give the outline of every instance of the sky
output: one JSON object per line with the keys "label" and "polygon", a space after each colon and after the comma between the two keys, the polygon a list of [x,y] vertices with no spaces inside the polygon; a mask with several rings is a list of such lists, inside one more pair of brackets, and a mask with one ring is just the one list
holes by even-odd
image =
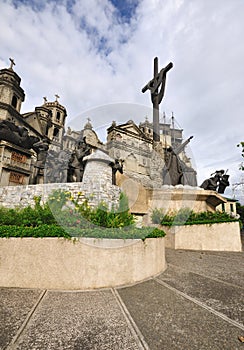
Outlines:
{"label": "sky", "polygon": [[[174,67],[167,74],[165,95],[160,106],[160,113],[165,112],[168,121],[174,112],[176,125],[184,130],[184,137],[194,136],[188,148],[197,171],[199,185],[215,171],[221,169],[228,170],[231,184],[243,181],[243,173],[238,170],[241,160],[241,152],[237,145],[240,141],[244,141],[243,123],[244,111],[244,0],[64,0],[0,0],[0,68],[9,67],[9,57],[14,58],[16,64],[13,68],[22,79],[21,85],[26,95],[21,112],[27,112],[42,104],[44,95],[50,101],[54,101],[56,93],[60,96],[59,102],[66,107],[68,115],[66,125],[81,130],[89,117],[99,137],[114,119],[118,123],[124,123],[131,119],[136,123],[144,121],[146,116],[151,119],[152,112],[150,94],[141,92],[142,87],[153,77],[153,57],[159,57],[159,69],[164,67],[171,61]],[[240,187],[236,197],[243,196],[244,189]],[[227,192],[232,195],[232,185]]]}

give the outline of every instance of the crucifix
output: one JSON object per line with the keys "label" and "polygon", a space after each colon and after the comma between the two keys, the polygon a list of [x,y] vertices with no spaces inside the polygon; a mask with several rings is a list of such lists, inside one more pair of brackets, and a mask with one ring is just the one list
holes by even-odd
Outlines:
{"label": "crucifix", "polygon": [[10,62],[10,66],[9,69],[13,69],[13,67],[15,64],[14,59],[13,58],[9,58]]}
{"label": "crucifix", "polygon": [[142,93],[146,92],[148,90],[152,91],[151,92],[151,99],[153,106],[153,141],[158,142],[160,141],[159,118],[159,105],[161,102],[163,98],[165,89],[166,77],[167,72],[173,67],[173,63],[170,62],[166,67],[161,69],[159,73],[158,70],[158,57],[154,57],[154,74],[153,79],[150,80],[142,89]]}

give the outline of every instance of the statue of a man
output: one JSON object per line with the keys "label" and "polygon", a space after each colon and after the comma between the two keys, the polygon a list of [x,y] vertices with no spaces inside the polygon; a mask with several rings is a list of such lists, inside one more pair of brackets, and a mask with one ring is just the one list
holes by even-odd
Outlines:
{"label": "statue of a man", "polygon": [[163,184],[166,185],[170,185],[175,186],[179,184],[183,184],[183,172],[180,160],[178,156],[174,151],[172,147],[168,147],[165,151],[165,156],[164,161],[165,159],[165,165],[163,169]]}
{"label": "statue of a man", "polygon": [[112,168],[112,184],[115,185],[116,185],[116,174],[118,170],[122,175],[123,173],[123,166],[124,160],[115,159],[115,162],[111,164]]}
{"label": "statue of a man", "polygon": [[77,182],[81,182],[82,180],[86,162],[82,159],[91,153],[91,146],[86,143],[86,140],[84,136],[83,140],[78,143],[78,146],[76,150],[72,153],[70,163],[69,161],[68,177],[68,181],[72,183],[73,176],[75,177],[75,181]]}
{"label": "statue of a man", "polygon": [[33,181],[32,179],[33,184],[41,183],[40,182],[39,176],[43,176],[43,171],[44,169],[47,156],[49,147],[49,143],[47,139],[44,139],[40,141],[35,143],[32,148],[37,154],[37,159],[35,165],[34,164]]}
{"label": "statue of a man", "polygon": [[220,181],[225,172],[224,170],[218,170],[220,171],[215,171],[215,173],[211,174],[211,177],[203,182],[200,187],[206,190],[211,190],[216,191]]}

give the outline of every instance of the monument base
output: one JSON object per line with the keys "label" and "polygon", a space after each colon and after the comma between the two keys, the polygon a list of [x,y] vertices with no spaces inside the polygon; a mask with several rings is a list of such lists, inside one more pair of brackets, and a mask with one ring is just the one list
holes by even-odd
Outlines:
{"label": "monument base", "polygon": [[167,212],[176,212],[183,208],[187,208],[191,209],[195,212],[210,211],[215,212],[217,206],[228,201],[218,193],[211,190],[205,190],[199,187],[185,186],[181,185],[173,186],[164,185],[166,186],[148,188],[133,179],[123,175],[120,178],[119,185],[124,193],[125,192],[129,200],[129,206],[132,213],[144,216],[145,223],[150,223],[150,215],[154,209],[161,209]]}

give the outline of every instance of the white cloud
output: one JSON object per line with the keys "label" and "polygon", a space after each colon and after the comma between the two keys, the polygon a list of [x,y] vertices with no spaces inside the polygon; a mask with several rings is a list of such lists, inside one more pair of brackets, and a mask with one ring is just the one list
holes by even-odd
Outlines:
{"label": "white cloud", "polygon": [[[238,176],[238,164],[242,160],[235,145],[243,139],[243,121],[244,107],[243,103],[244,87],[243,81],[244,71],[244,47],[242,43],[244,35],[244,25],[243,20],[244,4],[242,0],[228,1],[194,0],[141,0],[130,19],[128,13],[126,21],[119,16],[119,12],[109,0],[55,1],[20,1],[2,0],[0,4],[1,29],[0,34],[0,68],[8,66],[8,57],[14,57],[16,62],[15,70],[22,77],[22,86],[26,93],[26,101],[23,105],[23,112],[28,111],[41,104],[43,95],[53,101],[55,92],[61,96],[60,102],[66,106],[68,113],[68,121],[81,114],[81,124],[85,122],[86,111],[97,106],[122,102],[150,106],[150,93],[141,94],[141,89],[152,76],[154,56],[159,56],[160,68],[171,61],[175,64],[173,69],[168,73],[165,96],[161,106],[161,111],[165,110],[169,117],[173,110],[176,118],[184,129],[186,137],[194,135],[191,146],[198,168],[200,182],[217,168],[231,168],[233,178]],[[97,120],[91,120],[96,127],[111,122],[110,116],[105,115]],[[132,119],[138,122],[144,119],[145,115],[138,115],[123,120]]]}

